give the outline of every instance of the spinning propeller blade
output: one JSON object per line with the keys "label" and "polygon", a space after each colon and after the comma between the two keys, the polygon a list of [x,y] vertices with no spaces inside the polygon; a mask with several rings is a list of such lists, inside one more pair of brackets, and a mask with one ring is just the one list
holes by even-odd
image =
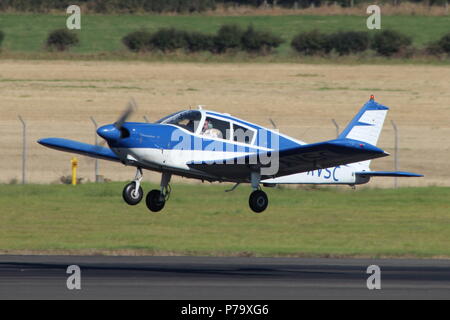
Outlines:
{"label": "spinning propeller blade", "polygon": [[131,115],[132,113],[136,111],[137,107],[137,105],[134,99],[132,98],[131,98],[127,105],[126,109],[125,110],[119,118],[114,124],[115,127],[120,130],[122,126]]}

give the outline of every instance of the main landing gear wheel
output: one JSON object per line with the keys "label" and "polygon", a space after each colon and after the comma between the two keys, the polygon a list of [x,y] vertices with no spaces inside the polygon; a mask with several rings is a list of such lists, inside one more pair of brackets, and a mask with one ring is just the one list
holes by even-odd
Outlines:
{"label": "main landing gear wheel", "polygon": [[250,194],[249,201],[249,205],[252,210],[257,213],[263,212],[267,207],[268,205],[268,198],[265,192],[261,190],[255,190]]}
{"label": "main landing gear wheel", "polygon": [[146,204],[149,210],[153,211],[154,212],[158,212],[164,208],[165,204],[165,199],[162,195],[160,190],[154,189],[149,192],[146,197]]}
{"label": "main landing gear wheel", "polygon": [[136,205],[142,200],[143,196],[143,191],[142,187],[138,186],[140,187],[136,190],[136,184],[134,181],[129,183],[124,187],[122,195],[125,202],[130,205]]}

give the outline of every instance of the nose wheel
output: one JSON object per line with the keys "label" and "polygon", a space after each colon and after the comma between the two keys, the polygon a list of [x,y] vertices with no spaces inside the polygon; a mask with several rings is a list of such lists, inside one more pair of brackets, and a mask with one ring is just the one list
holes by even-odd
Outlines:
{"label": "nose wheel", "polygon": [[136,205],[142,200],[143,196],[143,191],[142,187],[138,186],[140,187],[137,190],[135,182],[131,182],[124,187],[122,195],[125,202],[130,205]]}
{"label": "nose wheel", "polygon": [[135,179],[124,187],[122,195],[125,202],[130,205],[136,205],[142,200],[143,196],[143,190],[140,184],[141,181],[143,176],[141,168],[137,168],[136,176]]}

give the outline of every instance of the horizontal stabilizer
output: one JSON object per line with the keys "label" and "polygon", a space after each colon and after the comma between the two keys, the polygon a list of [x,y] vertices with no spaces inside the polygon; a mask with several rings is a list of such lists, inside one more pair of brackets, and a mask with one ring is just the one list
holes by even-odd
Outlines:
{"label": "horizontal stabilizer", "polygon": [[36,141],[40,144],[53,149],[79,154],[90,157],[113,161],[121,161],[112,150],[106,147],[95,145],[88,144],[76,141],[60,138],[47,138]]}
{"label": "horizontal stabilizer", "polygon": [[389,177],[423,177],[423,175],[414,173],[398,171],[364,171],[360,172],[355,172],[356,176],[357,175],[368,177],[374,177],[378,176]]}

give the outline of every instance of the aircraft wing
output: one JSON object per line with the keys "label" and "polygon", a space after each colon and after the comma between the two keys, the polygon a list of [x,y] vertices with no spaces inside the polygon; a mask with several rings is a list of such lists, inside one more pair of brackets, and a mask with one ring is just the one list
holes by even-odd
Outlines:
{"label": "aircraft wing", "polygon": [[106,147],[98,146],[84,143],[72,140],[60,138],[46,138],[36,141],[40,144],[53,149],[69,152],[100,159],[120,162],[120,160],[112,150]]}
{"label": "aircraft wing", "polygon": [[[302,145],[292,148],[280,150],[278,153],[278,171],[268,176],[275,177],[304,172],[362,161],[386,156],[389,154],[381,149],[366,142],[345,138],[310,144]],[[276,162],[267,164],[267,158],[272,157],[272,161],[276,161],[277,156],[274,152],[264,158],[259,154],[252,154],[244,157],[240,157],[218,161],[210,161],[195,162],[187,163],[190,167],[218,176],[249,176],[250,167],[265,167],[276,166]]]}

